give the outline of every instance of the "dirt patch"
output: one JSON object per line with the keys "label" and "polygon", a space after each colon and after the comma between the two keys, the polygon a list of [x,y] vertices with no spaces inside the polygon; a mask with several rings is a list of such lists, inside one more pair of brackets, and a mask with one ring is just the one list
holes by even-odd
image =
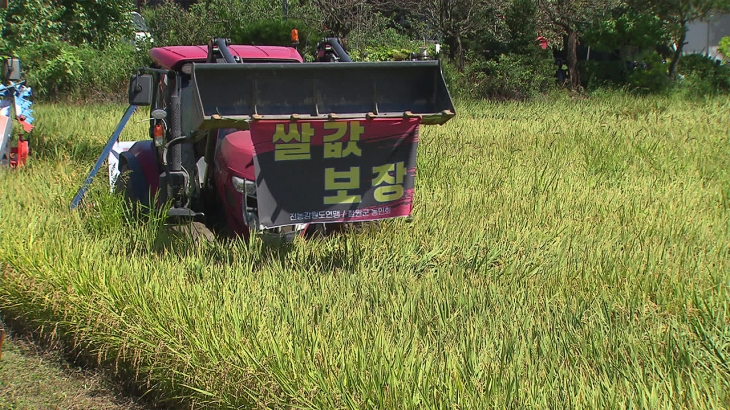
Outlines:
{"label": "dirt patch", "polygon": [[[2,348],[2,357],[0,361],[0,409],[87,409],[120,410],[124,409],[141,410],[149,408],[139,403],[138,399],[125,396],[118,388],[99,373],[77,367],[64,358],[58,351],[51,349],[44,349],[26,337],[13,334],[5,326],[5,338]],[[0,322],[0,328],[4,327]]]}

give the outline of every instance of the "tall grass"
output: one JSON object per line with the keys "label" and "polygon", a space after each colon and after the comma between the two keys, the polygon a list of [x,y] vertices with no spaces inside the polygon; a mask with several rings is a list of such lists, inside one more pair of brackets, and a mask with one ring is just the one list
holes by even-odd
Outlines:
{"label": "tall grass", "polygon": [[[38,149],[28,168],[0,174],[0,309],[61,336],[166,400],[180,400],[195,407],[417,408],[720,408],[730,406],[730,148],[727,135],[730,104],[724,99],[689,101],[614,95],[602,98],[542,100],[525,103],[459,103],[459,117],[443,127],[424,127],[419,150],[416,202],[413,221],[391,221],[358,233],[273,248],[257,240],[196,245],[165,237],[159,220],[143,226],[126,221],[119,203],[99,181],[85,211],[70,213],[68,203],[123,108],[38,106]],[[144,137],[144,124],[137,123],[131,135]]]}

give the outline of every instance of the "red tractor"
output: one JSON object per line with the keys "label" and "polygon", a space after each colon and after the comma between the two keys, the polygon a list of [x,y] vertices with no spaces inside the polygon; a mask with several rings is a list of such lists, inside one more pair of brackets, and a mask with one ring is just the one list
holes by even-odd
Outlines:
{"label": "red tractor", "polygon": [[[294,47],[231,45],[224,39],[215,39],[206,46],[176,46],[155,48],[150,51],[154,66],[140,69],[130,80],[129,97],[130,106],[71,207],[78,206],[89,183],[107,157],[110,165],[110,181],[135,206],[149,209],[163,207],[173,223],[196,221],[224,227],[231,232],[248,237],[251,230],[290,238],[334,225],[406,216],[410,215],[413,196],[418,129],[421,124],[443,124],[456,114],[437,61],[353,63],[337,39],[325,39],[319,49],[328,51],[312,63],[305,63]],[[136,106],[150,106],[149,140],[130,143],[116,142]]]}

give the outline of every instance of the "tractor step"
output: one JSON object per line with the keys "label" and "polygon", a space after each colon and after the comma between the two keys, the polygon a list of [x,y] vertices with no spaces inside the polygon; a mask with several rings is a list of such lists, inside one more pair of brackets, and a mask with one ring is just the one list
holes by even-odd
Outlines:
{"label": "tractor step", "polygon": [[180,207],[174,207],[169,209],[167,215],[169,220],[170,220],[174,223],[178,223],[181,221],[199,221],[205,218],[205,214],[201,212],[196,212],[188,208]]}

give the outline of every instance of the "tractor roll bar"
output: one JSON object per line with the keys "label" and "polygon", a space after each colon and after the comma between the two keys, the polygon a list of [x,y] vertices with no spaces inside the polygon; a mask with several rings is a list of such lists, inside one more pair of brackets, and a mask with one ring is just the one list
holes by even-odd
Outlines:
{"label": "tractor roll bar", "polygon": [[341,62],[352,62],[352,60],[346,52],[342,46],[337,38],[328,37],[323,40],[323,43],[329,44],[334,50]]}
{"label": "tractor roll bar", "polygon": [[208,49],[207,63],[213,63],[216,61],[214,55],[214,46],[218,46],[217,47],[223,58],[226,63],[238,63],[230,51],[228,47],[230,40],[222,38],[218,38],[210,41],[209,40]]}

